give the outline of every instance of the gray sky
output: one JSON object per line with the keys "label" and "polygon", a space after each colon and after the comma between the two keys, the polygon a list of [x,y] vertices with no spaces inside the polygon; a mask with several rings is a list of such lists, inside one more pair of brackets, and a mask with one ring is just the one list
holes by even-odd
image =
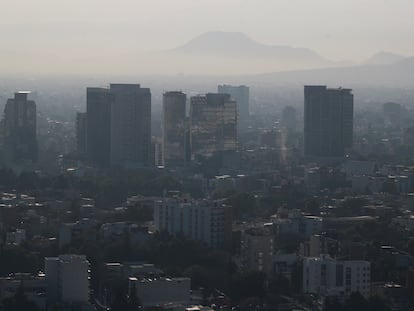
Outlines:
{"label": "gray sky", "polygon": [[412,40],[414,31],[414,1],[409,0],[212,0],[41,0],[1,0],[0,21],[0,31],[2,59],[20,60],[26,56],[33,64],[56,53],[64,61],[69,61],[73,55],[78,61],[85,55],[90,55],[100,50],[121,57],[128,48],[136,50],[153,50],[173,48],[204,32],[220,30],[243,32],[261,43],[311,48],[329,59],[337,61],[345,60],[360,61],[379,51],[390,51],[407,55],[414,55],[414,41]]}

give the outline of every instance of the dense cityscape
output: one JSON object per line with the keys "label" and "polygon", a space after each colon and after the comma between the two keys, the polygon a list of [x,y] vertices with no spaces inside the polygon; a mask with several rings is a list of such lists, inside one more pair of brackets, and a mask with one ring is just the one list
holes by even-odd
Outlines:
{"label": "dense cityscape", "polygon": [[69,0],[1,0],[0,19],[0,311],[414,311],[414,84],[413,1],[239,0]]}
{"label": "dense cityscape", "polygon": [[414,132],[414,110],[406,103],[384,102],[375,109],[365,103],[358,107],[353,102],[362,103],[356,90],[308,84],[289,97],[280,92],[275,106],[268,106],[276,95],[248,86],[218,85],[216,90],[200,94],[164,90],[154,103],[151,89],[135,84],[111,84],[106,87],[85,86],[84,104],[80,103],[53,118],[44,104],[38,110],[39,94],[19,90],[5,102],[1,126],[0,215],[2,240],[0,254],[0,299],[4,310],[348,310],[412,310],[414,303],[414,267],[413,212],[414,174],[412,159]]}

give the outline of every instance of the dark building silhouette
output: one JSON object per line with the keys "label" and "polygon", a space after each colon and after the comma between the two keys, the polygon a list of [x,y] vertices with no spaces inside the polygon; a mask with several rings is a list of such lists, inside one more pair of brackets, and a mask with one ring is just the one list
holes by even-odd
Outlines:
{"label": "dark building silhouette", "polygon": [[237,104],[228,94],[210,93],[208,94],[191,97],[190,114],[190,133],[191,155],[193,159],[200,156],[205,157],[209,157],[218,152],[227,151],[237,151]]}
{"label": "dark building silhouette", "polygon": [[87,95],[86,140],[86,144],[87,156],[90,163],[98,167],[105,168],[110,166],[110,136],[111,114],[111,109],[112,97],[108,88],[102,88],[91,87],[87,89]]}
{"label": "dark building silhouette", "polygon": [[182,92],[167,92],[163,94],[163,150],[164,166],[180,166],[185,164],[186,156],[186,95]]}
{"label": "dark building silhouette", "polygon": [[111,166],[117,167],[132,168],[147,166],[154,162],[151,158],[151,94],[149,88],[141,88],[139,84],[110,84],[110,91],[112,100],[111,111],[111,131],[110,138],[111,144],[110,151],[110,156]]}
{"label": "dark building silhouette", "polygon": [[86,142],[87,136],[87,113],[83,112],[77,112],[76,117],[76,134],[77,152],[79,156],[85,156],[86,154],[87,146]]}
{"label": "dark building silhouette", "polygon": [[151,94],[149,88],[141,88],[139,84],[111,84],[109,88],[96,88],[92,87],[87,89],[87,114],[86,137],[87,155],[90,162],[94,165],[100,167],[109,167],[136,168],[151,165],[154,161],[151,146]]}
{"label": "dark building silhouette", "polygon": [[4,111],[3,127],[4,149],[7,161],[18,163],[27,161],[36,162],[38,154],[36,127],[37,126],[36,105],[33,100],[28,100],[28,96],[31,92],[21,91],[14,94],[14,99],[8,99]]}
{"label": "dark building silhouette", "polygon": [[340,88],[336,89],[328,88],[325,86],[305,86],[304,91],[305,100],[304,101],[304,154],[308,157],[344,157],[346,149],[352,147],[353,133],[353,95],[351,89],[344,89]]}
{"label": "dark building silhouette", "polygon": [[247,127],[247,123],[250,115],[249,111],[250,93],[249,87],[243,85],[239,86],[225,85],[218,85],[218,93],[223,93],[230,94],[233,99],[237,102],[238,120],[238,126],[239,130],[243,130]]}

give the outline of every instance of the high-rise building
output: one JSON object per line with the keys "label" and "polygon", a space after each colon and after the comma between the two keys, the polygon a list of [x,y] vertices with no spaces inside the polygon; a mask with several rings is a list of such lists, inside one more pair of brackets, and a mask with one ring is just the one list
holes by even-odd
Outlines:
{"label": "high-rise building", "polygon": [[308,157],[342,157],[346,154],[346,149],[352,147],[353,133],[353,95],[351,89],[344,89],[340,88],[336,89],[328,88],[325,86],[305,86],[304,91],[304,154]]}
{"label": "high-rise building", "polygon": [[184,164],[186,159],[186,95],[182,92],[166,92],[163,96],[163,149],[164,165],[169,166],[180,166]]}
{"label": "high-rise building", "polygon": [[77,112],[76,117],[76,137],[77,149],[78,155],[82,156],[86,155],[87,145],[86,146],[87,132],[87,114],[84,112]]}
{"label": "high-rise building", "polygon": [[64,304],[73,305],[82,305],[89,304],[90,291],[89,290],[89,263],[84,255],[61,255],[58,257],[45,257],[45,271],[47,287],[47,298],[48,304],[51,309],[57,304],[60,305]]}
{"label": "high-rise building", "polygon": [[17,163],[24,161],[36,162],[38,153],[36,127],[37,122],[36,117],[36,105],[34,101],[28,99],[29,92],[25,91],[21,91],[14,94],[14,99],[8,99],[4,111],[3,127],[4,149],[6,154],[6,158],[12,162]]}
{"label": "high-rise building", "polygon": [[249,87],[243,85],[239,86],[225,85],[218,85],[218,93],[223,93],[230,94],[233,99],[237,102],[238,120],[238,124],[239,130],[245,129],[250,115],[249,108],[250,96],[250,92]]}
{"label": "high-rise building", "polygon": [[141,88],[139,84],[111,84],[110,89],[112,104],[111,106],[110,155],[111,166],[129,168],[141,167],[150,165],[151,161],[151,94],[149,88]]}
{"label": "high-rise building", "polygon": [[86,125],[86,143],[87,157],[90,163],[102,168],[110,166],[110,150],[111,106],[112,98],[108,88],[101,88],[91,87],[87,89],[87,102]]}
{"label": "high-rise building", "polygon": [[87,88],[87,116],[86,135],[87,155],[90,162],[99,167],[117,167],[130,168],[146,166],[152,164],[151,157],[151,94],[149,89],[145,88],[141,88],[139,84],[111,84],[109,88]]}
{"label": "high-rise building", "polygon": [[230,94],[208,93],[209,94],[191,97],[190,114],[190,133],[191,155],[192,159],[199,157],[209,157],[219,152],[232,151],[237,151],[237,105],[235,101],[231,99]]}

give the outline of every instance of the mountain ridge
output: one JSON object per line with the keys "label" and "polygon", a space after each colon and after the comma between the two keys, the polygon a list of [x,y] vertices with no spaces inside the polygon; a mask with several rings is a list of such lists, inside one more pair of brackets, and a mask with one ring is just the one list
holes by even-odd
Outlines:
{"label": "mountain ridge", "polygon": [[302,64],[306,67],[330,66],[334,63],[310,49],[306,48],[293,47],[286,45],[269,45],[261,43],[240,32],[231,32],[215,31],[213,32],[207,32],[200,35],[175,48],[163,52],[174,56],[208,57],[213,57],[217,59],[245,59],[263,62],[264,61],[271,61],[272,63],[284,65],[286,63],[291,63]]}

